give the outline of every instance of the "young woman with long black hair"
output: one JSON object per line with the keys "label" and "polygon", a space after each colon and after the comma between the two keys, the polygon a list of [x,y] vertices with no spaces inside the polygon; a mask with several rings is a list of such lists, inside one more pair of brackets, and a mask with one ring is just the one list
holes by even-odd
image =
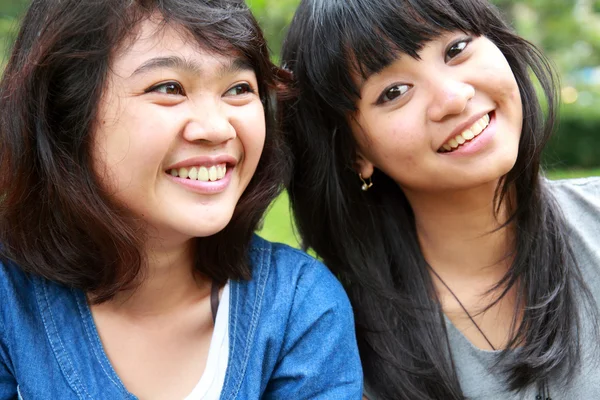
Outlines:
{"label": "young woman with long black hair", "polygon": [[[600,233],[600,180],[595,178],[550,183],[540,172],[540,154],[553,128],[557,109],[556,81],[549,63],[535,47],[515,34],[486,0],[302,0],[284,43],[282,63],[295,75],[294,100],[283,103],[284,123],[297,163],[288,190],[303,245],[314,250],[343,282],[353,304],[368,397],[372,399],[575,399],[600,397],[600,370],[595,367],[598,356],[597,302],[600,291],[600,246],[596,239]],[[542,102],[537,98],[535,78],[543,92]]]}
{"label": "young woman with long black hair", "polygon": [[335,277],[321,264],[300,251],[265,241],[253,234],[266,208],[283,186],[288,160],[275,122],[273,102],[281,82],[257,23],[243,0],[33,0],[25,16],[0,85],[0,186],[0,399],[270,399],[361,399],[362,375],[348,299]]}

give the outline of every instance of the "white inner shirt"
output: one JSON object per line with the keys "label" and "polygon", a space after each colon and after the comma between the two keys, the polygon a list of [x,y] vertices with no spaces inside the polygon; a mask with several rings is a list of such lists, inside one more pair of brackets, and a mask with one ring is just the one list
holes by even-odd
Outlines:
{"label": "white inner shirt", "polygon": [[218,400],[221,394],[228,364],[229,348],[229,280],[223,289],[217,313],[213,334],[211,340],[205,371],[196,386],[192,391],[184,400]]}

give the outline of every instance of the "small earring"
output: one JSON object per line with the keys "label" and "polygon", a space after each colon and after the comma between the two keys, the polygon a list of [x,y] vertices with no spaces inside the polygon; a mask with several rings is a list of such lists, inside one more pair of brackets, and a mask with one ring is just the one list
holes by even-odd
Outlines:
{"label": "small earring", "polygon": [[360,179],[362,183],[361,190],[366,192],[370,188],[373,186],[372,179],[371,177],[367,178],[368,182],[363,178],[361,173],[359,173],[359,179]]}

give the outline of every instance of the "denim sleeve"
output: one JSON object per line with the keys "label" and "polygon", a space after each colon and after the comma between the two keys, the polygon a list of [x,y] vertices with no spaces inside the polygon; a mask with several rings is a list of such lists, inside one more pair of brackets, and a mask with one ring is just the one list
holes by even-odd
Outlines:
{"label": "denim sleeve", "polygon": [[[10,363],[6,346],[3,317],[0,321],[0,400],[13,399],[17,399],[17,383],[11,370],[8,363]],[[2,317],[5,316],[5,310],[0,310]]]}
{"label": "denim sleeve", "polygon": [[3,360],[0,360],[0,400],[4,400],[13,399],[17,398],[17,384],[13,376],[10,372]]}
{"label": "denim sleeve", "polygon": [[339,282],[323,265],[315,261],[312,266],[307,267],[298,281],[294,298],[294,302],[286,329],[284,345],[275,369],[264,394],[264,399],[362,399],[362,370],[357,348],[352,310],[347,297]]}

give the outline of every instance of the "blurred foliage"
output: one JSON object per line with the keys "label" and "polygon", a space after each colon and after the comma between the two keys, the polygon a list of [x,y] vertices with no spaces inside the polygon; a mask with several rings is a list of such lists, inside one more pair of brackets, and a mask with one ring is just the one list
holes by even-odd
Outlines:
{"label": "blurred foliage", "polygon": [[540,47],[558,66],[562,73],[567,73],[576,69],[588,66],[597,66],[600,62],[600,0],[494,0],[496,4],[503,9],[520,34]]}
{"label": "blurred foliage", "polygon": [[274,59],[278,61],[280,49],[286,32],[286,28],[292,20],[293,14],[300,0],[246,0],[260,24],[268,41]]}
{"label": "blurred foliage", "polygon": [[563,105],[560,115],[560,121],[559,128],[546,147],[544,153],[543,164],[548,170],[574,168],[590,168],[600,166],[600,114],[597,107],[567,105]]}
{"label": "blurred foliage", "polygon": [[20,16],[21,16],[29,2],[28,0],[0,0],[0,65],[3,65],[6,60],[7,54],[14,40],[18,27],[18,21]]}
{"label": "blurred foliage", "polygon": [[13,18],[19,16],[30,2],[27,0],[0,0],[0,17],[8,17]]}

